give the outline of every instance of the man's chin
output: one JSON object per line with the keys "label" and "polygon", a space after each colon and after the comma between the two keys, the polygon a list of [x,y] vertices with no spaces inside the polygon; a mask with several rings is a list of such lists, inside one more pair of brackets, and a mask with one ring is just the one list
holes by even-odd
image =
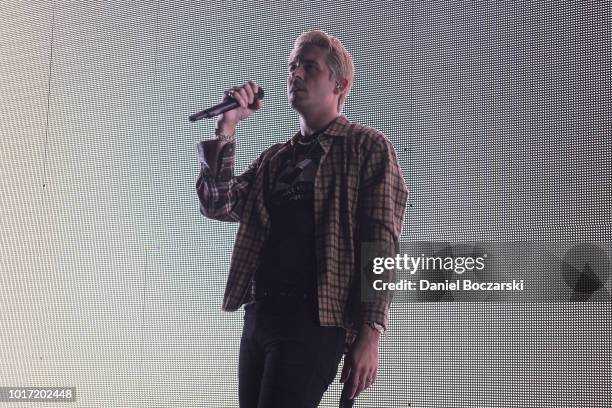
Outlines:
{"label": "man's chin", "polygon": [[295,94],[296,93],[291,93],[290,95],[289,93],[288,99],[291,103],[295,103],[299,101],[300,100],[300,96]]}
{"label": "man's chin", "polygon": [[304,109],[305,106],[303,102],[298,99],[294,98],[289,98],[289,103],[292,109],[299,113],[300,112]]}

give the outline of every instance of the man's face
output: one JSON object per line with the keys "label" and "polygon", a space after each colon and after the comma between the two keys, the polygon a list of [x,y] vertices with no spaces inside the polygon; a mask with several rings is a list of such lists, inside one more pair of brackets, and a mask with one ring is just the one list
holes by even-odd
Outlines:
{"label": "man's face", "polygon": [[335,90],[336,83],[334,79],[330,79],[330,72],[326,62],[327,51],[320,47],[316,46],[306,46],[298,52],[293,51],[288,65],[287,93],[289,102],[293,109],[300,113],[304,113],[319,112],[323,110],[332,109],[337,113],[337,100],[339,95]]}

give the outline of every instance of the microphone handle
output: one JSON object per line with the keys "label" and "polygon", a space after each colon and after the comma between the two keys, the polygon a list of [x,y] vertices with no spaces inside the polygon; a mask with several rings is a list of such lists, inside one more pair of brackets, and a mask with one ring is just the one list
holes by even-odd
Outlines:
{"label": "microphone handle", "polygon": [[199,112],[188,117],[191,122],[206,118],[211,118],[219,115],[227,111],[237,108],[240,104],[234,99],[228,97],[224,102],[216,105],[212,107]]}
{"label": "microphone handle", "polygon": [[348,381],[344,383],[344,384],[341,395],[339,408],[351,408],[354,406],[355,400],[353,399],[349,399],[348,393],[349,389],[349,383]]}
{"label": "microphone handle", "polygon": [[[233,109],[239,107],[239,103],[233,98],[229,97],[226,100],[212,107],[199,112],[188,117],[191,122],[193,122],[205,118],[211,118]],[[255,95],[255,99],[261,100],[264,96],[264,91],[262,87],[259,87],[257,94]]]}

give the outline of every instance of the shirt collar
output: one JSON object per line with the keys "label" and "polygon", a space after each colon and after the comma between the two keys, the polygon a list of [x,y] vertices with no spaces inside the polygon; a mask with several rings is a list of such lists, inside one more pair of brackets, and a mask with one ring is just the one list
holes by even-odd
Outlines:
{"label": "shirt collar", "polygon": [[[344,114],[339,114],[331,123],[322,133],[318,136],[320,141],[324,139],[329,136],[333,137],[346,135],[345,129],[346,125],[350,123]],[[297,142],[301,134],[298,130],[291,139],[289,144],[293,147]]]}

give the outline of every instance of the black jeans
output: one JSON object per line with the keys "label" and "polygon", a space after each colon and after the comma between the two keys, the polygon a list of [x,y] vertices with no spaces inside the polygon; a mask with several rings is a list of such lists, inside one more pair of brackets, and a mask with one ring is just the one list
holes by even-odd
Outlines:
{"label": "black jeans", "polygon": [[343,354],[344,347],[345,329],[341,327],[321,327],[318,323],[316,304],[299,300],[265,299],[245,306],[244,326],[240,344],[239,365],[239,396],[240,408],[310,408],[317,407],[324,393],[335,377]]}

